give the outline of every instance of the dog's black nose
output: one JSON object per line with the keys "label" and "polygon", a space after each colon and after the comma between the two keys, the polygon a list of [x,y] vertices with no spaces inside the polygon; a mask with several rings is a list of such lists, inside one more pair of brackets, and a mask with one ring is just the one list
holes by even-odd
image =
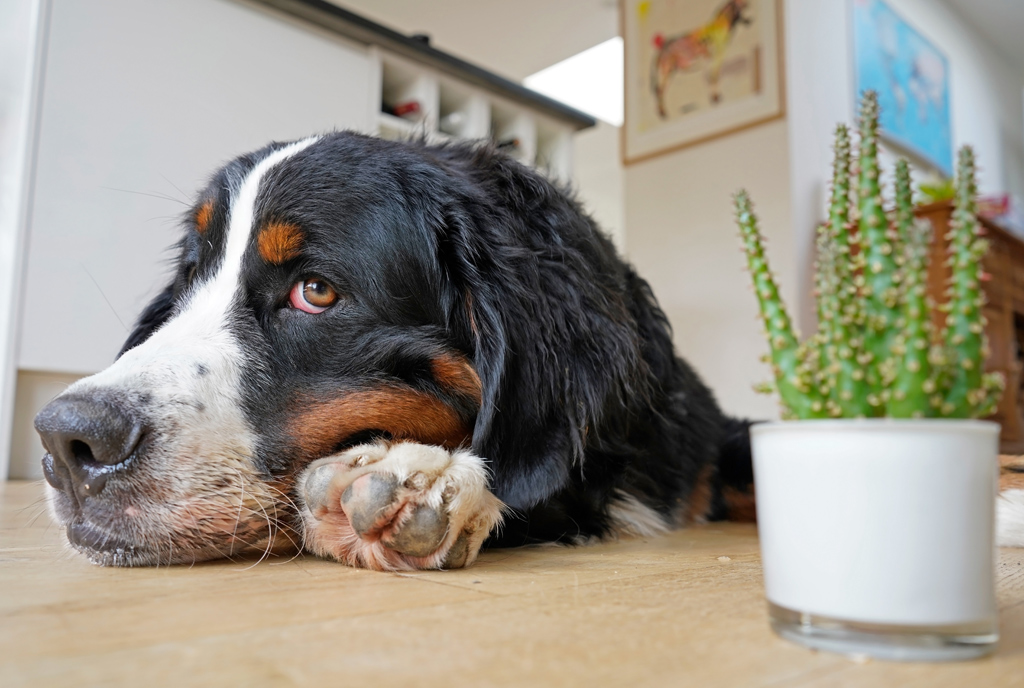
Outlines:
{"label": "dog's black nose", "polygon": [[98,494],[105,486],[108,468],[121,463],[129,457],[141,438],[143,430],[142,424],[122,410],[104,401],[83,397],[61,397],[46,405],[35,418],[35,427],[49,455],[43,459],[44,476],[51,485],[80,499]]}

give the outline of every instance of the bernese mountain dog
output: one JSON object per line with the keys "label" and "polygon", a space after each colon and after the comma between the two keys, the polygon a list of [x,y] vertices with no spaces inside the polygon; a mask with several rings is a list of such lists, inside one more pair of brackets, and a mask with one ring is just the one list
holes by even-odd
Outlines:
{"label": "bernese mountain dog", "polygon": [[343,131],[269,146],[234,160],[214,175],[187,216],[172,280],[144,311],[114,365],[73,385],[43,409],[35,421],[46,450],[43,468],[53,512],[72,546],[99,564],[129,566],[169,564],[301,548],[351,565],[386,570],[465,567],[483,547],[545,542],[577,543],[624,534],[650,535],[693,522],[754,517],[748,423],[725,416],[694,370],[674,353],[668,322],[644,280],[623,260],[568,191],[488,145],[393,142]]}
{"label": "bernese mountain dog", "polygon": [[725,416],[697,374],[673,352],[669,325],[646,283],[626,264],[568,191],[488,145],[394,142],[341,131],[290,143],[276,143],[232,161],[215,174],[187,215],[173,278],[143,313],[113,366],[73,385],[43,409],[35,421],[46,451],[43,465],[53,511],[72,546],[100,564],[133,566],[177,563],[299,547],[352,565],[378,569],[455,568],[472,563],[481,547],[543,542],[576,543],[623,533],[650,534],[699,520],[751,517],[751,471],[746,423]]}

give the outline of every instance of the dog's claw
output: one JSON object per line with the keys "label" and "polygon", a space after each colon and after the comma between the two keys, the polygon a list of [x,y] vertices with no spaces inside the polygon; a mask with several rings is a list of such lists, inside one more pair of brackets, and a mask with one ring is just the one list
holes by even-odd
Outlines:
{"label": "dog's claw", "polygon": [[437,550],[444,541],[448,528],[448,515],[442,510],[423,505],[419,505],[413,510],[410,516],[390,539],[381,542],[388,548],[408,556],[419,557],[425,557]]}
{"label": "dog's claw", "polygon": [[380,522],[385,513],[395,505],[398,483],[394,476],[383,474],[371,473],[355,479],[344,491],[341,497],[341,505],[353,528],[361,537],[365,537],[371,531],[380,526]]}

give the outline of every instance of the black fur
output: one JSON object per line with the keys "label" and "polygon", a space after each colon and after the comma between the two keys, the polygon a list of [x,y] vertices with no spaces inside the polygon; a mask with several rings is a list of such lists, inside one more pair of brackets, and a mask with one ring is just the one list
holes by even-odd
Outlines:
{"label": "black fur", "polygon": [[[298,224],[307,236],[301,256],[281,266],[267,265],[251,250],[245,262],[246,295],[236,307],[236,329],[256,364],[245,371],[247,415],[260,434],[259,468],[269,477],[293,476],[315,457],[298,453],[285,425],[298,400],[336,396],[342,391],[395,383],[435,395],[472,425],[472,450],[491,462],[493,492],[515,511],[491,544],[575,540],[609,533],[611,502],[625,492],[658,512],[670,523],[680,522],[701,479],[717,490],[702,516],[723,517],[728,513],[719,493],[725,484],[746,488],[750,472],[746,425],[723,416],[709,390],[690,367],[674,353],[669,325],[648,286],[622,258],[568,191],[488,146],[388,142],[351,133],[336,133],[277,166],[266,176],[258,205],[257,223],[275,220]],[[198,201],[216,199],[217,213],[203,237],[191,229],[182,243],[180,265],[172,284],[148,307],[124,348],[136,346],[173,313],[174,304],[196,276],[213,269],[223,244],[229,191],[267,150],[238,159],[216,175]],[[442,388],[431,378],[429,362],[440,351],[468,357],[483,384],[481,405]],[[290,285],[313,274],[325,278],[344,297],[338,305],[315,318],[284,306]]]}

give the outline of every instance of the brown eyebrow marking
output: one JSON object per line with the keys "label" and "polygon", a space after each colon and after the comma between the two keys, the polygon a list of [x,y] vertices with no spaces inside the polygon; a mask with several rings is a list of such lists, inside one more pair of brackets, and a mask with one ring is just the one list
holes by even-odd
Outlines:
{"label": "brown eyebrow marking", "polygon": [[319,458],[334,450],[343,441],[359,433],[371,430],[387,432],[393,439],[404,439],[453,449],[469,441],[472,433],[469,422],[437,398],[415,390],[396,387],[383,387],[378,389],[353,391],[337,398],[326,400],[305,399],[296,404],[303,409],[288,421],[288,432],[308,460]]}
{"label": "brown eyebrow marking", "polygon": [[303,241],[303,235],[301,229],[296,225],[292,223],[272,221],[264,225],[258,236],[257,243],[258,251],[265,261],[277,265],[284,263],[298,255]]}
{"label": "brown eyebrow marking", "polygon": [[206,232],[212,219],[214,208],[214,201],[211,199],[204,202],[196,212],[195,217],[196,229],[201,234]]}

